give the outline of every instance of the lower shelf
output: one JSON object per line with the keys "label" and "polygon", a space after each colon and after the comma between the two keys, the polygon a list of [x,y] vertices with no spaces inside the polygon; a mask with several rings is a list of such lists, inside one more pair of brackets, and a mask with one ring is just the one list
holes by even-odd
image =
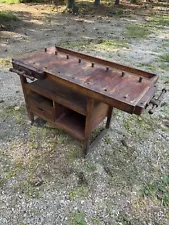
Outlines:
{"label": "lower shelf", "polygon": [[71,134],[81,140],[84,140],[85,130],[85,116],[84,116],[72,111],[68,112],[70,113],[64,114],[59,118],[55,121],[56,126],[59,128],[63,129]]}

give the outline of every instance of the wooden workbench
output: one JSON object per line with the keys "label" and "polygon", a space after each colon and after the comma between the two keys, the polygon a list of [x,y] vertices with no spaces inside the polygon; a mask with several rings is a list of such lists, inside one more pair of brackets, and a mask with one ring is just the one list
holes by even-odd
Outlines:
{"label": "wooden workbench", "polygon": [[156,84],[158,77],[154,74],[124,66],[119,64],[79,53],[58,47],[51,47],[41,50],[26,54],[19,58],[13,60],[13,67],[11,71],[16,72],[20,77],[28,113],[30,120],[34,123],[34,117],[37,116],[49,122],[66,131],[84,142],[84,153],[86,154],[91,144],[91,134],[104,119],[107,118],[105,130],[97,137],[93,144],[94,145],[101,136],[106,132],[110,125],[113,107],[129,113],[141,114],[154,95],[156,88]]}

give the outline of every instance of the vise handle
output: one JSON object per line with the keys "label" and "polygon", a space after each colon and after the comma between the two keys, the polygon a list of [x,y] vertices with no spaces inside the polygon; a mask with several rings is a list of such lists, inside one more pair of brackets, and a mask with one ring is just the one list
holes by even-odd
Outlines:
{"label": "vise handle", "polygon": [[148,111],[150,113],[148,114],[153,114],[155,110],[158,106],[160,106],[162,100],[164,96],[164,94],[168,91],[164,88],[163,88],[159,96],[157,96],[159,97],[155,99],[154,96],[152,99],[149,104],[152,104],[152,108]]}
{"label": "vise handle", "polygon": [[21,71],[13,68],[10,68],[9,71],[12,72],[16,73],[21,76],[23,76],[33,81],[36,79],[30,75],[25,74],[25,71]]}

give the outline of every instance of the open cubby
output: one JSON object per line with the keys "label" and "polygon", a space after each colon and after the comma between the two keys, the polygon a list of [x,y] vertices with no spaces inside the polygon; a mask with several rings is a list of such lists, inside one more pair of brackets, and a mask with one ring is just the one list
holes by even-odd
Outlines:
{"label": "open cubby", "polygon": [[[94,100],[79,93],[73,90],[50,80],[47,79],[43,80],[37,80],[31,83],[24,83],[23,87],[25,98],[27,105],[28,114],[32,122],[34,121],[34,115],[54,124],[57,127],[66,131],[80,140],[84,142],[84,152],[86,153],[89,147],[91,132],[102,122],[105,117],[111,117],[111,109],[109,113],[109,105]],[[107,120],[106,128],[108,128],[111,121]]]}

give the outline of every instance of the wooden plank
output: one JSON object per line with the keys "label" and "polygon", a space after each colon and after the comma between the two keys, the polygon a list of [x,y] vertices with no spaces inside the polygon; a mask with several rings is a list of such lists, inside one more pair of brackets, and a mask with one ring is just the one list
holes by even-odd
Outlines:
{"label": "wooden plank", "polygon": [[99,103],[96,107],[94,107],[92,119],[92,130],[93,130],[107,117],[108,111],[109,106],[107,104],[103,103]]}
{"label": "wooden plank", "polygon": [[79,114],[85,115],[86,113],[86,97],[82,95],[79,93],[73,91],[69,88],[65,86],[59,85],[56,83],[51,82],[53,81],[48,80],[44,79],[46,80],[37,81],[30,83],[26,84],[26,88],[35,92],[39,94],[65,106],[75,111],[81,113]]}
{"label": "wooden plank", "polygon": [[79,114],[72,111],[69,113],[65,114],[61,117],[55,121],[55,123],[57,127],[62,129],[66,131],[76,137],[81,140],[84,140],[84,133],[85,121],[85,117]]}

